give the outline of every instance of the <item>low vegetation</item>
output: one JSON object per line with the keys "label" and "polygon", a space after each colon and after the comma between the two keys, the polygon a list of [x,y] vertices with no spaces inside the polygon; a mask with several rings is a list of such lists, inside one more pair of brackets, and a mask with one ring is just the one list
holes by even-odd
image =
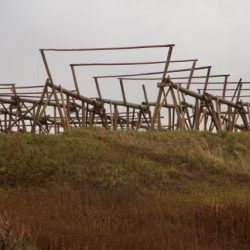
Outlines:
{"label": "low vegetation", "polygon": [[171,132],[158,132],[108,131],[90,128],[71,130],[60,136],[48,135],[9,134],[0,136],[0,244],[5,244],[5,249],[159,249],[206,249],[246,250],[250,249],[250,133],[221,133],[217,134],[185,131]]}

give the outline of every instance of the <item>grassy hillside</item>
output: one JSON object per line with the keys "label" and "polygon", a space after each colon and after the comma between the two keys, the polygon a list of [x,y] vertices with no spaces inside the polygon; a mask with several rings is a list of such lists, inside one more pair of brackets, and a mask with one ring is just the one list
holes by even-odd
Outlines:
{"label": "grassy hillside", "polygon": [[38,249],[250,249],[250,133],[225,133],[215,134],[195,132],[149,132],[145,133],[127,132],[112,132],[99,129],[76,129],[61,136],[25,135],[0,135],[0,211],[2,219],[0,219],[0,239],[4,238],[1,233],[1,229],[9,223],[13,231],[12,240],[20,245],[18,249],[27,249],[27,243]]}

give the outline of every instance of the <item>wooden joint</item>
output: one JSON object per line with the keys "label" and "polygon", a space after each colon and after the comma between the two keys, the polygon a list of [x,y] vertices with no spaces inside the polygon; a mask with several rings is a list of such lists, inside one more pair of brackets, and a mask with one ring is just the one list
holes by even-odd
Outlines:
{"label": "wooden joint", "polygon": [[157,82],[157,87],[169,87],[173,84],[170,82],[166,83],[168,82],[159,82],[158,84]]}

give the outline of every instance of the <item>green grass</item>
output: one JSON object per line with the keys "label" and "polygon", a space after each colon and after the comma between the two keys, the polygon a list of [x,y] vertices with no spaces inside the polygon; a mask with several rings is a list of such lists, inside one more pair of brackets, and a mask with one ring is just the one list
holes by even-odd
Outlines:
{"label": "green grass", "polygon": [[66,133],[62,136],[30,135],[0,135],[0,179],[2,188],[22,186],[29,187],[37,186],[46,187],[53,185],[69,185],[75,188],[85,186],[143,193],[174,192],[185,194],[191,192],[198,195],[203,192],[210,192],[214,195],[219,195],[220,192],[230,196],[241,191],[249,193],[250,173],[250,133],[235,134],[231,133],[212,134],[208,133],[190,132],[159,133],[153,132],[142,133],[130,132],[110,132],[100,129],[87,129],[81,130],[77,129]]}

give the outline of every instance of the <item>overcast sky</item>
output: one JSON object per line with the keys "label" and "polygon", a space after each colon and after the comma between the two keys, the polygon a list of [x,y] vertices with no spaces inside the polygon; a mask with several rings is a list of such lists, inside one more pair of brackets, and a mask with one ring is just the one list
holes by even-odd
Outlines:
{"label": "overcast sky", "polygon": [[[58,48],[94,47],[138,45],[175,43],[173,59],[199,58],[199,65],[213,65],[213,73],[230,73],[235,80],[241,77],[245,80],[250,80],[249,66],[250,62],[250,0],[245,0],[0,0],[0,82],[33,83],[44,83],[46,76],[39,52],[39,48],[53,47]],[[59,59],[53,59],[53,63],[60,63]],[[57,72],[63,77],[65,72]],[[160,59],[166,57],[163,53]]]}

